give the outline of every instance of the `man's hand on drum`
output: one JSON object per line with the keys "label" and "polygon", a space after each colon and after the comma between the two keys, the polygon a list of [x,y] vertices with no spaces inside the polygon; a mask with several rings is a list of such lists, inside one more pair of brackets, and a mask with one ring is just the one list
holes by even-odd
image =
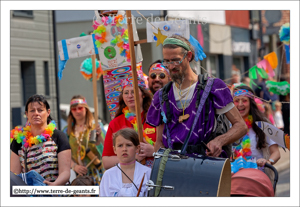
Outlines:
{"label": "man's hand on drum", "polygon": [[84,166],[80,165],[76,165],[74,168],[74,170],[78,175],[82,176],[87,174],[87,168]]}
{"label": "man's hand on drum", "polygon": [[143,140],[145,142],[141,142],[140,145],[140,153],[138,153],[142,156],[148,157],[152,157],[154,152],[154,146],[153,146],[146,141],[144,137]]}
{"label": "man's hand on drum", "polygon": [[208,156],[217,157],[221,154],[222,150],[222,144],[216,139],[214,139],[210,141],[207,145],[207,146],[210,150],[209,152],[206,148],[206,155]]}

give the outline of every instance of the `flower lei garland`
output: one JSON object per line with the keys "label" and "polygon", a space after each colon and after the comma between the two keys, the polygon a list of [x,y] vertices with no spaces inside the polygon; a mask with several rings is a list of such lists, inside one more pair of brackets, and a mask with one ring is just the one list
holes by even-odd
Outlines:
{"label": "flower lei garland", "polygon": [[[138,131],[137,126],[137,122],[135,113],[131,113],[126,105],[125,109],[124,107],[122,111],[124,113],[125,117],[134,127],[135,131]],[[148,137],[144,131],[143,129],[143,135],[146,140],[149,144],[154,145],[155,143],[152,139]]]}
{"label": "flower lei garland", "polygon": [[[107,33],[106,32],[106,27],[109,23],[112,26],[122,27],[122,25],[127,24],[126,17],[125,19],[122,15],[118,15],[113,17],[110,16],[106,17],[102,17],[101,22],[102,20],[102,25],[99,21],[95,20],[93,26],[94,30],[93,32],[95,35],[95,39],[96,39],[95,43],[98,49],[103,43],[107,42],[106,37]],[[112,46],[116,46],[116,44],[119,48],[119,52],[121,56],[126,57],[128,63],[130,60],[129,44],[128,37],[128,29],[121,28],[121,35],[119,34],[113,39],[111,40],[110,45]]]}
{"label": "flower lei garland", "polygon": [[237,159],[238,157],[242,157],[247,160],[251,159],[251,153],[252,155],[250,139],[249,134],[249,129],[252,128],[253,119],[252,115],[247,115],[249,116],[245,119],[244,120],[248,128],[247,133],[242,139],[242,141],[234,150],[234,159]]}
{"label": "flower lei garland", "polygon": [[42,134],[34,137],[33,136],[31,132],[31,127],[32,126],[28,125],[25,127],[15,127],[12,131],[11,129],[10,139],[11,144],[14,139],[15,139],[18,144],[22,143],[22,145],[26,148],[36,145],[43,142],[49,141],[52,136],[54,131],[56,128],[55,122],[53,119],[47,126]]}

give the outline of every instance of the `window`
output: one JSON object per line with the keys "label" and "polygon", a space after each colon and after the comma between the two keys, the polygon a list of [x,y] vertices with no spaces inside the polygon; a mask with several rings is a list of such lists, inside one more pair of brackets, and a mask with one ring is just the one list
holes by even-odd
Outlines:
{"label": "window", "polygon": [[244,68],[243,59],[242,57],[233,57],[233,66],[234,64],[233,68],[234,67],[240,71],[240,74],[244,72]]}
{"label": "window", "polygon": [[49,71],[48,62],[46,61],[44,61],[44,77],[45,91],[45,95],[48,96],[50,95],[49,78]]}
{"label": "window", "polygon": [[261,11],[255,10],[251,10],[250,13],[251,19],[253,23],[255,23],[259,21],[259,12]]}
{"label": "window", "polygon": [[201,61],[201,65],[207,70],[205,71],[202,70],[201,73],[205,73],[207,71],[208,74],[212,77],[217,77],[218,75],[218,59],[216,55],[207,55],[206,61]]}
{"label": "window", "polygon": [[21,64],[21,74],[22,80],[23,98],[23,103],[25,106],[25,102],[26,104],[28,98],[33,95],[36,94],[36,79],[35,66],[35,62],[29,61],[22,61]]}
{"label": "window", "polygon": [[16,17],[20,17],[33,18],[33,10],[14,10],[13,12],[13,16]]}

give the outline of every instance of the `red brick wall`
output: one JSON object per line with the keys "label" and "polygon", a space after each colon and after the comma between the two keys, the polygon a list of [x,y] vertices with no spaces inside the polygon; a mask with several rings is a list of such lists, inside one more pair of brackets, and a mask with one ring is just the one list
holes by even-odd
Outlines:
{"label": "red brick wall", "polygon": [[227,25],[249,29],[250,18],[249,15],[249,10],[227,10],[225,11],[226,25]]}

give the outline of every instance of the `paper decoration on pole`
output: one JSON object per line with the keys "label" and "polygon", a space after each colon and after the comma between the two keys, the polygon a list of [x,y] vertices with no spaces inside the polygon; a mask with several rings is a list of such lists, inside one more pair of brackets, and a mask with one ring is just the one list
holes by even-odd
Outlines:
{"label": "paper decoration on pole", "polygon": [[266,59],[274,70],[277,66],[278,65],[278,61],[276,53],[274,51],[264,56],[264,59]]}
{"label": "paper decoration on pole", "polygon": [[[95,37],[96,39],[95,44],[98,49],[102,67],[103,70],[106,70],[130,65],[130,57],[128,37],[127,22],[126,15],[120,14],[116,16],[102,16],[104,17],[97,16],[97,18],[94,22],[93,25]],[[136,62],[140,62],[143,60],[140,45],[135,46]],[[133,20],[133,27],[134,41],[139,40],[136,29],[135,22]],[[133,19],[133,15],[131,18]]]}
{"label": "paper decoration on pole", "polygon": [[290,27],[289,23],[286,23],[282,25],[279,31],[279,35],[280,41],[284,43],[286,58],[286,63],[289,64],[290,62]]}
{"label": "paper decoration on pole", "polygon": [[62,60],[74,59],[75,58],[89,56],[94,54],[98,54],[98,51],[94,43],[95,35],[93,34],[91,35],[83,36],[69,39],[65,39],[58,42],[58,46],[60,58]]}
{"label": "paper decoration on pole", "polygon": [[[123,66],[118,68],[106,70],[103,71],[103,79],[105,90],[105,95],[107,106],[108,106],[111,118],[112,120],[115,116],[115,114],[119,106],[119,95],[121,94],[122,88],[121,84],[123,80],[127,78],[132,76],[132,74],[131,65],[127,66]],[[138,63],[136,68],[137,70],[138,76],[142,77],[144,75],[142,71],[142,66],[141,62],[139,63]],[[145,85],[148,87],[148,84]]]}
{"label": "paper decoration on pole", "polygon": [[[92,58],[88,58],[86,59],[81,63],[80,67],[80,71],[83,76],[86,80],[88,80],[92,81],[92,75],[93,75],[92,73],[93,69],[92,62]],[[101,66],[101,64],[96,59],[96,76],[98,81],[99,79],[103,73]]]}
{"label": "paper decoration on pole", "polygon": [[286,45],[290,45],[290,24],[288,23],[286,23],[282,25],[279,31],[279,35],[280,41],[284,43]]}
{"label": "paper decoration on pole", "polygon": [[93,33],[92,35],[88,35],[69,39],[64,39],[60,41],[58,41],[59,59],[59,69],[58,76],[61,81],[62,76],[62,72],[64,69],[66,65],[67,60],[82,57],[89,56],[94,54],[98,54],[98,48],[97,50],[95,43],[94,45],[95,40],[95,36]]}
{"label": "paper decoration on pole", "polygon": [[189,41],[194,48],[195,54],[195,61],[202,60],[205,58],[206,58],[206,54],[204,52],[202,47],[198,41],[191,35],[190,36]]}
{"label": "paper decoration on pole", "polygon": [[268,78],[268,74],[266,73],[264,69],[258,68],[256,64],[255,66],[254,66],[251,68],[249,70],[250,86],[252,84],[258,87],[256,83],[252,80],[257,79],[257,72],[263,79],[267,79]]}
{"label": "paper decoration on pole", "polygon": [[177,34],[183,36],[187,39],[191,38],[190,37],[190,32],[189,21],[187,20],[176,20],[172,21],[151,22],[151,25],[148,21],[147,24],[146,28],[147,34],[147,42],[157,42],[157,47],[161,41],[163,37],[159,35],[161,34],[168,37],[174,34]]}
{"label": "paper decoration on pole", "polygon": [[82,37],[83,36],[88,36],[83,32],[78,36]]}
{"label": "paper decoration on pole", "polygon": [[164,40],[168,37],[167,36],[162,34],[160,29],[158,27],[158,32],[157,33],[153,32],[154,36],[155,34],[156,40],[157,42],[156,47],[161,44],[163,44]]}
{"label": "paper decoration on pole", "polygon": [[258,68],[261,68],[265,70],[269,77],[274,77],[275,75],[274,71],[269,62],[265,59],[262,60],[256,64]]}
{"label": "paper decoration on pole", "polygon": [[255,123],[266,135],[268,137],[281,147],[286,148],[290,150],[290,138],[288,134],[285,134],[284,136],[284,132],[271,124],[267,122],[260,121],[256,121]]}
{"label": "paper decoration on pole", "polygon": [[62,73],[65,68],[67,61],[68,60],[61,60],[60,55],[57,56],[59,56],[58,61],[59,59],[59,63],[58,68],[59,66],[58,77],[60,81],[63,75]]}
{"label": "paper decoration on pole", "polygon": [[252,80],[257,79],[257,72],[263,79],[267,79],[268,77],[272,77],[275,75],[273,69],[277,68],[278,62],[277,56],[275,52],[272,52],[264,56],[264,59],[251,68],[249,70],[250,85],[252,84],[258,87],[256,83]]}
{"label": "paper decoration on pole", "polygon": [[281,95],[285,96],[286,95],[289,93],[290,93],[290,84],[286,81],[278,82],[270,81],[266,81],[266,87],[270,90],[268,91],[275,93],[273,94]]}
{"label": "paper decoration on pole", "polygon": [[289,64],[290,64],[290,45],[284,45],[285,49],[286,59],[286,63]]}

